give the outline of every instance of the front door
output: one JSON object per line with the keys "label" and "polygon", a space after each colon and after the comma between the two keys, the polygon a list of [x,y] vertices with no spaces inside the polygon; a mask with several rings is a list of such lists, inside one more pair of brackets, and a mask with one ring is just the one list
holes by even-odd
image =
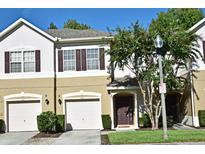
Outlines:
{"label": "front door", "polygon": [[120,96],[116,98],[116,111],[117,125],[132,125],[133,123],[133,111],[134,107],[133,98],[132,96]]}

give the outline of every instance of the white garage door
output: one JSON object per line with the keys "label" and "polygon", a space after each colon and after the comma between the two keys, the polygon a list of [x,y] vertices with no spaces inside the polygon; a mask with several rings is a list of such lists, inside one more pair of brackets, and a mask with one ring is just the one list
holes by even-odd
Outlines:
{"label": "white garage door", "polygon": [[100,100],[83,100],[79,101],[67,101],[66,103],[66,107],[67,123],[70,124],[71,124],[72,129],[100,129],[102,128],[101,111],[101,105],[99,101]]}
{"label": "white garage door", "polygon": [[9,131],[34,131],[38,130],[37,125],[37,114],[38,116],[41,112],[41,106],[39,102],[17,102],[15,103],[9,103],[8,106],[8,118],[9,126],[8,124]]}

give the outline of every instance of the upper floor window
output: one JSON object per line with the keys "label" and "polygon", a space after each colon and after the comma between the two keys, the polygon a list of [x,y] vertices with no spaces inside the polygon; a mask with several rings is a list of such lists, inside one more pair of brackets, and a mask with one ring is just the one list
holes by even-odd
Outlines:
{"label": "upper floor window", "polygon": [[21,51],[14,51],[16,52],[11,52],[10,55],[10,64],[11,68],[10,72],[13,72],[11,73],[16,72],[21,72],[22,70],[22,56]]}
{"label": "upper floor window", "polygon": [[64,54],[63,59],[64,57],[63,61],[64,59],[64,66],[63,64],[64,68],[64,71],[72,71],[76,69],[76,55],[75,50],[64,50]]}
{"label": "upper floor window", "polygon": [[10,52],[10,72],[14,73],[21,72],[34,72],[35,70],[35,51],[14,51]]}
{"label": "upper floor window", "polygon": [[33,51],[24,51],[23,54],[23,59],[24,67],[23,65],[24,69],[24,72],[34,72],[35,70],[35,52]]}
{"label": "upper floor window", "polygon": [[95,70],[99,69],[99,49],[97,48],[90,48],[92,49],[87,49],[86,55],[87,69],[88,70]]}

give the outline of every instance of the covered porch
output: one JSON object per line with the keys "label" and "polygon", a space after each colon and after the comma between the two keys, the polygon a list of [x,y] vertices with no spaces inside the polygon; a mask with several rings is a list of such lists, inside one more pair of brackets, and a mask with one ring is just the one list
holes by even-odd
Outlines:
{"label": "covered porch", "polygon": [[130,79],[125,85],[125,82],[120,82],[115,80],[114,82],[110,83],[107,87],[108,92],[110,96],[110,108],[111,112],[110,113],[112,124],[112,129],[119,130],[139,129],[138,120],[139,115],[138,110],[137,96],[137,92],[138,86],[137,88],[136,84],[132,85]]}

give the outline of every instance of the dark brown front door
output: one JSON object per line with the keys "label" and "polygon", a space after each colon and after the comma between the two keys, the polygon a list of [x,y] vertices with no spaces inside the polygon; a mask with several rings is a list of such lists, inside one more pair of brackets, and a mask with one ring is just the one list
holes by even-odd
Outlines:
{"label": "dark brown front door", "polygon": [[120,97],[116,97],[116,119],[117,125],[132,125],[133,123],[133,97],[131,96],[118,96]]}

